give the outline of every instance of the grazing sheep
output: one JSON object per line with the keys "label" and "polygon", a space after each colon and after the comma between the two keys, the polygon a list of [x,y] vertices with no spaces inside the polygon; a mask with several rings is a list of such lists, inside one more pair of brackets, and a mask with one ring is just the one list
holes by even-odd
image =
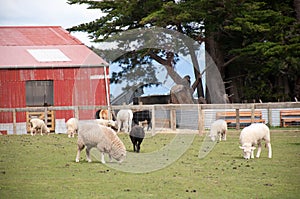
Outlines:
{"label": "grazing sheep", "polygon": [[112,129],[98,124],[94,122],[86,123],[81,123],[79,126],[78,135],[78,139],[77,143],[78,145],[78,149],[76,158],[76,162],[79,162],[80,157],[80,153],[86,145],[86,153],[87,161],[90,162],[92,161],[90,157],[90,150],[95,146],[101,153],[101,162],[105,165],[104,153],[108,153],[110,160],[115,159],[120,163],[126,158],[126,149],[124,144]]}
{"label": "grazing sheep", "polygon": [[138,111],[133,113],[133,120],[134,124],[139,125],[140,121],[141,122],[147,121],[147,130],[149,130],[150,126],[152,129],[151,118],[151,112],[148,110],[144,110],[142,111]]}
{"label": "grazing sheep", "polygon": [[130,134],[130,138],[133,145],[134,152],[135,152],[139,153],[140,149],[140,146],[145,136],[145,133],[143,128],[137,125],[135,125],[131,130],[129,136]]}
{"label": "grazing sheep", "polygon": [[122,125],[123,123],[123,127],[125,130],[125,132],[130,132],[131,130],[132,121],[133,117],[133,113],[132,110],[128,109],[124,109],[120,110],[117,114],[117,119],[118,131],[119,133]]}
{"label": "grazing sheep", "polygon": [[240,144],[243,145],[239,147],[243,150],[245,160],[246,159],[253,158],[254,158],[254,151],[256,148],[255,149],[254,145],[258,144],[258,149],[256,157],[258,158],[260,157],[261,149],[261,141],[265,139],[266,145],[267,148],[268,146],[268,157],[270,158],[272,157],[272,153],[270,139],[270,132],[269,127],[262,123],[254,123],[249,126],[245,127],[241,132],[240,137]]}
{"label": "grazing sheep", "polygon": [[78,130],[78,120],[75,118],[70,118],[66,123],[67,133],[69,138],[74,137],[75,133],[76,134]]}
{"label": "grazing sheep", "polygon": [[115,130],[116,130],[118,129],[117,124],[117,122],[112,120],[100,119],[96,119],[96,122],[101,125],[105,126],[110,127]]}
{"label": "grazing sheep", "polygon": [[223,120],[219,119],[219,120],[214,121],[211,126],[210,133],[210,135],[209,135],[212,141],[215,141],[217,137],[219,141],[223,140],[226,141],[227,128],[227,124],[225,120]]}
{"label": "grazing sheep", "polygon": [[38,118],[34,118],[30,120],[31,132],[32,137],[34,135],[35,135],[39,130],[42,136],[44,132],[45,133],[47,134],[50,133],[50,130],[46,125],[43,120],[42,120]]}

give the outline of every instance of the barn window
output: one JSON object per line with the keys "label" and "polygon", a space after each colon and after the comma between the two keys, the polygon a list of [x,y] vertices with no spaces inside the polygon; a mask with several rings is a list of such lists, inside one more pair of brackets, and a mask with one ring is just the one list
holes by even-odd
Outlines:
{"label": "barn window", "polygon": [[29,106],[46,106],[53,105],[53,82],[52,80],[49,80],[45,81],[26,81],[26,105]]}

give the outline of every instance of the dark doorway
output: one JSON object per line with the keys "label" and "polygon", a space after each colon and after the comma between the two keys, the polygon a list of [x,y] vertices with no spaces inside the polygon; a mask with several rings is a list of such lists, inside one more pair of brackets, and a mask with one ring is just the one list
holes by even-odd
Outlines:
{"label": "dark doorway", "polygon": [[49,106],[54,104],[53,97],[53,81],[51,80],[42,80],[34,81],[30,80],[32,81],[26,81],[26,105],[29,106]]}

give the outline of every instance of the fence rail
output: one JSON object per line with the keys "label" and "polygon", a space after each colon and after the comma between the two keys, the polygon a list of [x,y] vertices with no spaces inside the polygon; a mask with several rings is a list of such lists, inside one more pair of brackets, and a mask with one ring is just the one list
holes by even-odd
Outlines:
{"label": "fence rail", "polygon": [[[260,109],[267,109],[267,119],[268,123],[272,126],[272,109],[291,109],[300,108],[300,102],[282,102],[280,103],[260,103],[238,104],[167,104],[145,105],[127,105],[109,106],[111,107],[103,106],[61,106],[39,107],[32,107],[10,108],[0,108],[0,112],[11,112],[13,120],[13,133],[16,134],[16,112],[42,112],[47,113],[47,111],[54,111],[73,110],[75,117],[79,119],[79,110],[107,109],[115,110],[124,109],[131,109],[134,111],[143,110],[147,110],[151,111],[152,115],[152,129],[155,130],[155,112],[160,110],[164,110],[169,111],[170,115],[170,127],[172,130],[176,130],[176,110],[198,110],[198,119],[197,117],[198,124],[198,130],[201,135],[204,131],[204,125],[205,121],[204,112],[206,110],[221,109],[225,110],[232,109],[236,109],[236,128],[239,129],[240,128],[239,113],[240,109],[251,109],[251,118],[255,118],[254,117],[255,110]],[[47,114],[45,114],[45,122],[47,119]]]}

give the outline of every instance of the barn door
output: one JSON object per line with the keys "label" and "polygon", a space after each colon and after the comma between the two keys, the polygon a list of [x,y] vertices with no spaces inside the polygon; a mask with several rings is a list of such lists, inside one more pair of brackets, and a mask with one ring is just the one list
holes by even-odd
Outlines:
{"label": "barn door", "polygon": [[43,81],[39,80],[37,81],[26,81],[26,106],[46,106],[53,105],[53,81],[51,80],[47,80]]}

